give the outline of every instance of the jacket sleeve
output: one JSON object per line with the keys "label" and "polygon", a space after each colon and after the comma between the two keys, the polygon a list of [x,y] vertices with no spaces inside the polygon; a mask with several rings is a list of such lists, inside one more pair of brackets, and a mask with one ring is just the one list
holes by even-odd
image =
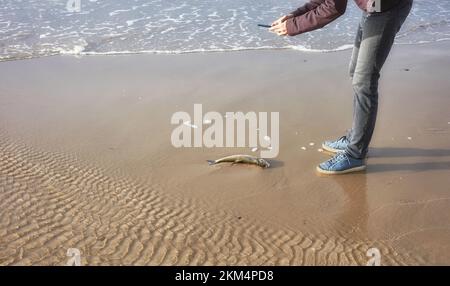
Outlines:
{"label": "jacket sleeve", "polygon": [[305,14],[305,13],[315,9],[318,6],[324,2],[326,1],[324,0],[310,0],[310,1],[306,3],[302,6],[295,10],[290,13],[292,15],[295,17],[301,16],[301,15]]}
{"label": "jacket sleeve", "polygon": [[[294,18],[288,19],[286,22],[288,35],[293,36],[318,29],[323,27],[336,19],[345,13],[347,5],[347,0],[312,0],[311,2],[300,8],[295,11]],[[306,11],[306,10],[311,7],[311,10]],[[305,12],[302,14],[300,13]]]}

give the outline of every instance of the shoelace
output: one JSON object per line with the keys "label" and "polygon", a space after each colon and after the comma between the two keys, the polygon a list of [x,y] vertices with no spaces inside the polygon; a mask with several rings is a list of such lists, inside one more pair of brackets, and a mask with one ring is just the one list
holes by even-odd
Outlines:
{"label": "shoelace", "polygon": [[351,161],[350,163],[350,161],[347,155],[348,154],[342,153],[337,154],[335,157],[334,157],[330,159],[330,163],[333,165],[334,165],[343,158],[346,159],[350,166]]}
{"label": "shoelace", "polygon": [[345,135],[341,137],[336,141],[339,142],[343,142],[348,139],[346,137]]}

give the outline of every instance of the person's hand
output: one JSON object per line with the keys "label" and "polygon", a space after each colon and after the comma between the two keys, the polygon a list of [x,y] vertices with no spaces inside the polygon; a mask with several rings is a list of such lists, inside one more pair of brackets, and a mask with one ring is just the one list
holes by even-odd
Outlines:
{"label": "person's hand", "polygon": [[282,17],[272,23],[272,27],[269,30],[274,33],[275,33],[280,36],[284,36],[288,34],[287,33],[286,20],[287,20],[294,17],[292,14],[290,14]]}
{"label": "person's hand", "polygon": [[276,26],[284,22],[289,19],[295,17],[291,14],[283,16],[272,23],[271,26]]}
{"label": "person's hand", "polygon": [[286,36],[287,34],[287,27],[286,22],[283,22],[281,23],[271,27],[269,30],[270,31],[277,34],[277,35],[282,36]]}

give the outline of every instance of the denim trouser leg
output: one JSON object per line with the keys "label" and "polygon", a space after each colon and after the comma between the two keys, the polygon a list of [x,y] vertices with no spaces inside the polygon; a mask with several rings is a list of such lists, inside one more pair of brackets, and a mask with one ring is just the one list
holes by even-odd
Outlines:
{"label": "denim trouser leg", "polygon": [[[357,31],[356,36],[352,53],[349,68],[349,74],[351,79],[353,80],[353,78],[357,62],[360,47],[362,39],[362,32],[361,23],[359,23]],[[356,100],[356,96],[354,96],[353,99],[353,107],[354,105],[353,112],[353,118],[352,122],[355,122]],[[352,136],[352,129],[349,129],[347,134],[346,135],[348,140],[350,140]]]}
{"label": "denim trouser leg", "polygon": [[411,9],[413,0],[405,0],[400,6],[383,13],[378,13],[370,14],[364,13],[360,24],[358,30],[350,66],[350,75],[352,78],[352,84],[354,92],[354,101],[353,124],[348,136],[349,142],[346,152],[352,157],[361,159],[366,156],[375,126],[378,107],[378,83],[381,69],[385,62],[393,45],[396,34],[400,29]]}

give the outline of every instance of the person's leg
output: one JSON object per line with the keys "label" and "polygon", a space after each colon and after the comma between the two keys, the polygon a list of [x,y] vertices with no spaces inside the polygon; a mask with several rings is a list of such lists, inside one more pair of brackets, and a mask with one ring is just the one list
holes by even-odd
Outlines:
{"label": "person's leg", "polygon": [[[365,16],[364,13],[358,26],[358,27],[355,39],[349,67],[349,75],[351,80],[353,80],[354,75],[358,59],[362,38],[362,26],[365,20]],[[346,135],[346,139],[347,145],[352,135],[352,128],[350,128],[347,133]],[[353,118],[352,122],[356,121],[355,120],[355,109],[353,109]],[[353,97],[353,105],[354,107],[356,103],[355,101],[355,97]]]}
{"label": "person's leg", "polygon": [[363,21],[361,23],[362,37],[354,70],[352,82],[354,93],[354,118],[348,145],[345,152],[353,158],[362,159],[366,156],[375,126],[378,106],[378,82],[380,75],[380,71],[388,56],[394,41],[396,35],[409,13],[412,5],[412,0],[406,0],[400,6],[387,12],[376,14],[365,14]]}
{"label": "person's leg", "polygon": [[[336,153],[345,151],[349,142],[349,138],[351,137],[351,129],[349,129],[346,135],[339,138],[335,140],[330,140],[322,142],[322,148],[326,151],[332,153]],[[352,53],[351,58],[349,65],[349,75],[352,80],[354,73],[358,57],[359,51],[360,46],[362,38],[362,31],[361,24],[359,24],[358,27],[355,39]],[[353,121],[355,117],[355,113],[353,111]],[[364,20],[364,15],[361,19]]]}
{"label": "person's leg", "polygon": [[349,67],[349,74],[350,78],[353,78],[356,66],[359,53],[359,51],[362,39],[362,24],[365,19],[365,15],[364,14],[358,26],[357,31],[355,38],[350,62]]}

